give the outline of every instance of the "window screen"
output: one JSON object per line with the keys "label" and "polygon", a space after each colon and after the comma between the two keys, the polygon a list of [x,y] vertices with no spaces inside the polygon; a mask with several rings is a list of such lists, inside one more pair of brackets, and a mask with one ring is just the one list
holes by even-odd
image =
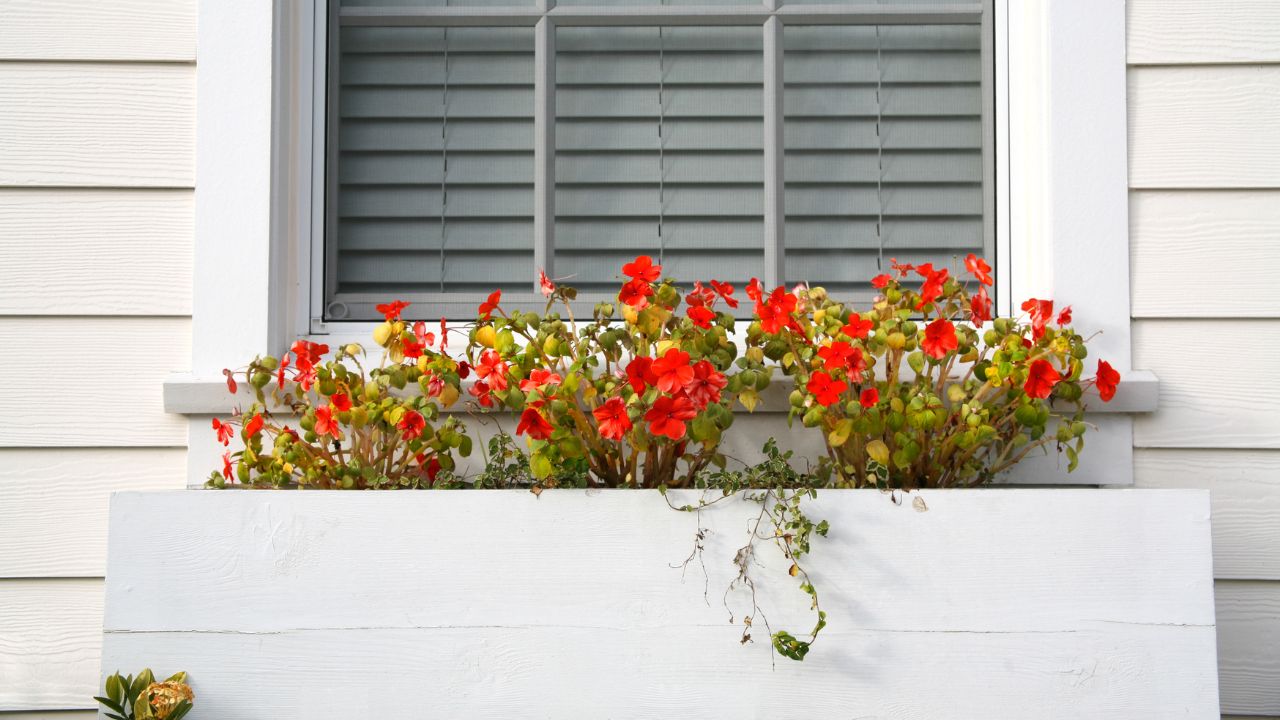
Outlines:
{"label": "window screen", "polygon": [[792,4],[773,9],[750,3],[569,3],[541,9],[530,2],[344,0],[330,8],[323,316],[326,321],[376,319],[375,304],[393,297],[412,301],[423,316],[469,318],[487,292],[500,287],[510,305],[540,306],[533,284],[538,268],[581,290],[584,303],[614,294],[621,264],[641,253],[660,259],[668,274],[685,282],[708,279],[819,284],[855,298],[872,294],[868,282],[894,259],[941,263],[970,252],[993,254],[991,88],[984,86],[991,45],[983,30],[989,8],[970,3]]}

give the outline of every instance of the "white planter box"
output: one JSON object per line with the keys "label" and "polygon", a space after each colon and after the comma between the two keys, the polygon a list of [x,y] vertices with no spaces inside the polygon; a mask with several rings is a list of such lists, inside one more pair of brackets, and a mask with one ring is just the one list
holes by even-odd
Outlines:
{"label": "white planter box", "polygon": [[[457,491],[380,493],[228,491],[117,494],[112,501],[103,670],[190,671],[198,701],[192,720],[355,718],[793,718],[1063,719],[1217,718],[1218,708],[1208,494],[1200,491],[987,489],[922,492],[925,513],[871,491],[825,491],[809,504],[811,518],[830,520],[830,537],[817,539],[808,563],[830,623],[804,663],[773,656],[759,617],[753,644],[738,644],[742,625],[732,624],[721,598],[735,571],[731,560],[759,506],[738,499],[694,514],[675,512],[654,491]],[[755,572],[761,608],[774,626],[802,635],[814,620],[777,549],[763,542]],[[681,570],[699,524],[708,530],[704,560]],[[738,621],[750,605],[743,592],[726,598]]]}

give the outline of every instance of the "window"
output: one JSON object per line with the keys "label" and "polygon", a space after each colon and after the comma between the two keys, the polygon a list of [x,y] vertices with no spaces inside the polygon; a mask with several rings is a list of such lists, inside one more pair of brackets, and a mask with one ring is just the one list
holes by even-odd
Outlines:
{"label": "window", "polygon": [[542,305],[533,285],[537,268],[580,289],[586,302],[614,295],[620,263],[642,252],[660,259],[672,277],[819,284],[857,300],[871,296],[869,282],[894,256],[908,262],[944,261],[971,252],[995,255],[994,67],[990,2],[839,4],[585,4],[578,0],[543,9],[528,2],[500,7],[478,0],[331,0],[327,14],[325,131],[315,172],[323,191],[324,221],[317,224],[312,317],[324,322],[376,319],[374,305],[394,295],[433,313],[469,319],[484,292],[501,287],[508,304]]}

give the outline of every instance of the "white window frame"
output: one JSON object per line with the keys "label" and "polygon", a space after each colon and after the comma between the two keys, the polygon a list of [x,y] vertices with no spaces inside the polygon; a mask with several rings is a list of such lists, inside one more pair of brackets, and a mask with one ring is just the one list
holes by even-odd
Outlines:
{"label": "white window frame", "polygon": [[[1000,171],[996,172],[997,271],[1002,280],[999,310],[1010,313],[1013,298],[1050,297],[1072,303],[1077,317],[1103,332],[1090,343],[1094,355],[1108,358],[1125,378],[1115,402],[1090,405],[1103,431],[1094,435],[1075,482],[1131,484],[1131,413],[1155,410],[1158,384],[1153,374],[1132,368],[1129,286],[1125,0],[996,0],[996,137]],[[323,132],[323,113],[314,112],[323,92],[305,60],[318,52],[312,2],[244,0],[200,0],[197,69],[197,165],[191,372],[165,383],[166,408],[192,415],[191,479],[198,483],[214,464],[206,417],[227,407],[221,368],[238,366],[257,354],[283,351],[292,338],[314,333],[311,309],[324,300],[312,283],[312,234],[322,225],[314,180],[317,133]],[[324,336],[329,343],[342,341],[347,332],[364,338],[371,324],[345,323],[344,333]],[[1047,481],[1041,469],[1032,468],[1028,481]],[[722,6],[699,11],[725,13]]]}

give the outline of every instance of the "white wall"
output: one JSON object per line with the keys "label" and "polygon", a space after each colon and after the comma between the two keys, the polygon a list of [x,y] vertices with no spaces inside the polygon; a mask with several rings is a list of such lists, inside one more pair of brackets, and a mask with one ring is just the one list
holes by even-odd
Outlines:
{"label": "white wall", "polygon": [[[4,719],[89,717],[88,713],[51,712],[88,708],[97,677],[107,495],[111,490],[180,487],[185,483],[186,424],[162,412],[160,381],[189,364],[193,232],[195,0],[0,0],[0,359],[0,714]],[[1161,410],[1135,423],[1137,485],[1212,489],[1224,713],[1280,716],[1280,440],[1280,289],[1280,25],[1280,4],[1271,0],[1129,0],[1131,237],[1135,367],[1154,370],[1162,380]]]}
{"label": "white wall", "polygon": [[1138,487],[1208,487],[1212,493],[1222,711],[1242,716],[1280,715],[1280,380],[1280,125],[1280,4],[1271,0],[1129,0],[1129,73],[1132,301],[1135,367],[1153,370],[1161,379],[1160,411],[1135,422],[1135,479]]}
{"label": "white wall", "polygon": [[189,366],[193,215],[196,0],[0,0],[0,718],[46,720],[89,717],[99,669],[107,498],[111,490],[177,488],[185,485],[186,422],[163,411],[160,380]]}

